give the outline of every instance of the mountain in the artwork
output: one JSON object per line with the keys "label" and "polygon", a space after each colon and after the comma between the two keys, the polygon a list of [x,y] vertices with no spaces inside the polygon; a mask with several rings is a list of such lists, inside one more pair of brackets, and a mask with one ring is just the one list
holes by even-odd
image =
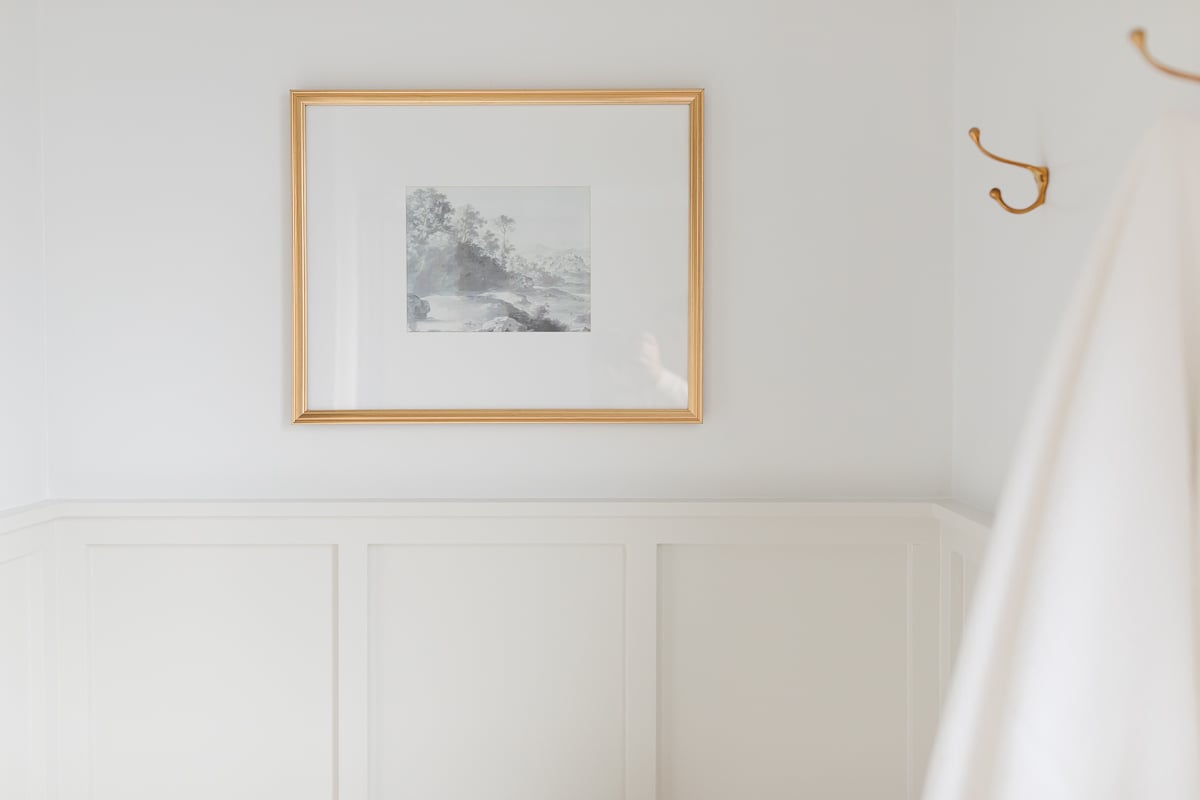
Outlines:
{"label": "mountain in the artwork", "polygon": [[590,287],[591,263],[586,251],[574,249],[553,250],[542,246],[539,253],[528,258],[520,257],[514,259],[510,269],[519,276],[527,276],[534,284],[546,286],[570,285],[580,287]]}

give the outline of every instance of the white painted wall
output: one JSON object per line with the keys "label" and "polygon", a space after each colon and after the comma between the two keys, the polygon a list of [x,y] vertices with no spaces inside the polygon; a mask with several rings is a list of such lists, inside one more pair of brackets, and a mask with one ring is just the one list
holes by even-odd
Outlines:
{"label": "white painted wall", "polygon": [[[155,3],[132,0],[42,0],[50,373],[50,494],[57,497],[940,497],[949,490],[951,274],[951,9],[949,0],[726,3],[528,0],[410,4],[378,0]],[[292,427],[288,421],[289,285],[287,90],[294,87],[514,87],[700,86],[707,89],[706,422],[701,426]]]}
{"label": "white painted wall", "polygon": [[[1195,88],[1149,71],[1124,39],[1130,26],[1146,25],[1155,52],[1186,67],[1200,37],[1200,12],[1178,1],[1019,0],[1001,6],[976,0],[830,5],[757,3],[727,11],[716,5],[588,6],[525,0],[502,8],[432,5],[415,25],[402,6],[358,0],[331,13],[324,2],[181,5],[47,0],[41,6],[51,373],[50,494],[60,496],[866,496],[947,494],[987,511],[994,504],[1043,356],[1126,155],[1149,122],[1164,110],[1195,107]],[[709,89],[708,420],[702,427],[293,428],[287,424],[287,206],[285,90],[294,86],[652,85],[704,85]],[[4,98],[0,230],[0,509],[46,495],[42,382],[37,64],[34,3],[8,0],[3,7]],[[1003,215],[985,195],[998,184],[1018,203],[1032,190],[1027,175],[984,161],[964,135],[971,124],[1000,152],[1051,164],[1050,203],[1029,217]],[[956,193],[944,194],[952,165],[942,143],[953,133]],[[951,305],[950,240],[956,241]],[[459,53],[443,58],[451,32]],[[188,29],[182,42],[160,34]],[[455,25],[472,12],[479,25]]]}
{"label": "white painted wall", "polygon": [[[955,102],[957,187],[954,389],[954,497],[986,512],[994,506],[1041,367],[1073,283],[1080,270],[1126,160],[1143,131],[1163,112],[1200,109],[1197,85],[1173,80],[1150,69],[1126,40],[1130,28],[1146,27],[1152,52],[1184,69],[1200,70],[1200,6],[1175,0],[1014,0],[1002,4],[980,0],[958,0]],[[965,134],[970,126],[981,127],[984,144],[1004,156],[1050,165],[1051,177],[1047,205],[1024,217],[1003,213],[986,194],[991,186],[1000,186],[1013,205],[1034,198],[1033,182],[1027,172],[995,165],[983,158]]]}
{"label": "white painted wall", "polygon": [[42,255],[41,163],[37,66],[37,7],[34,0],[0,0],[0,215],[0,509],[28,504],[46,497],[46,408],[44,284],[41,259]]}

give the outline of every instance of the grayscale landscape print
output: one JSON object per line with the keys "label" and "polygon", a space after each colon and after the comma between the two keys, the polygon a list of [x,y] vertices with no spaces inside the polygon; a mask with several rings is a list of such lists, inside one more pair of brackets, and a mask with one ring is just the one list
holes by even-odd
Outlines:
{"label": "grayscale landscape print", "polygon": [[535,332],[590,331],[590,191],[588,187],[408,187],[406,196],[407,322],[410,331]]}

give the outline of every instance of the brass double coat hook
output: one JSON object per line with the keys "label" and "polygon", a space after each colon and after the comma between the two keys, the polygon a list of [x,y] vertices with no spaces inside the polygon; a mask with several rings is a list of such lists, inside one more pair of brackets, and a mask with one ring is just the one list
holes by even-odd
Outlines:
{"label": "brass double coat hook", "polygon": [[[1000,157],[988,151],[980,142],[980,130],[976,127],[969,129],[969,136],[984,155],[998,162],[1026,169],[1032,173],[1038,190],[1037,199],[1030,205],[1023,208],[1012,207],[1004,201],[1000,189],[992,188],[988,193],[1003,209],[1014,214],[1024,214],[1044,204],[1049,181],[1049,171],[1048,167],[1029,164]],[[1130,32],[1130,40],[1150,65],[1156,69],[1166,74],[1191,81],[1200,82],[1200,74],[1186,72],[1167,66],[1149,54],[1146,44],[1146,32],[1139,28]]]}
{"label": "brass double coat hook", "polygon": [[1026,169],[1032,173],[1038,190],[1037,197],[1033,203],[1023,208],[1015,208],[1006,203],[999,188],[992,188],[988,194],[1003,208],[1010,213],[1017,214],[1024,214],[1044,204],[1049,180],[1049,168],[1044,166],[1038,166],[1008,159],[998,156],[988,151],[980,142],[980,130],[976,127],[969,129],[969,136],[984,155],[998,162]]}
{"label": "brass double coat hook", "polygon": [[1175,69],[1164,64],[1149,54],[1146,45],[1146,32],[1141,28],[1132,30],[1129,38],[1148,63],[1156,69],[1166,74],[1188,80],[1200,82],[1200,75],[1190,73]]}

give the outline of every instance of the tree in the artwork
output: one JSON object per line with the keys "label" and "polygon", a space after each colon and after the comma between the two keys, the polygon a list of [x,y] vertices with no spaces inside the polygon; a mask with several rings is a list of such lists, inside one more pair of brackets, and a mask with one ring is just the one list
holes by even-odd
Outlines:
{"label": "tree in the artwork", "polygon": [[435,233],[451,233],[455,215],[453,206],[445,195],[434,188],[424,187],[416,189],[410,193],[406,208],[408,232],[408,240],[410,244],[425,244]]}
{"label": "tree in the artwork", "polygon": [[494,221],[495,226],[501,231],[502,243],[500,252],[501,258],[501,264],[506,265],[508,256],[511,252],[509,245],[508,238],[509,232],[514,228],[516,223],[515,219],[503,214],[497,217]]}
{"label": "tree in the artwork", "polygon": [[454,217],[454,229],[459,243],[477,243],[479,232],[485,221],[482,215],[470,204],[466,204],[458,209]]}
{"label": "tree in the artwork", "polygon": [[489,229],[485,229],[479,241],[479,245],[485,254],[493,258],[497,258],[500,251],[500,241],[494,232]]}

